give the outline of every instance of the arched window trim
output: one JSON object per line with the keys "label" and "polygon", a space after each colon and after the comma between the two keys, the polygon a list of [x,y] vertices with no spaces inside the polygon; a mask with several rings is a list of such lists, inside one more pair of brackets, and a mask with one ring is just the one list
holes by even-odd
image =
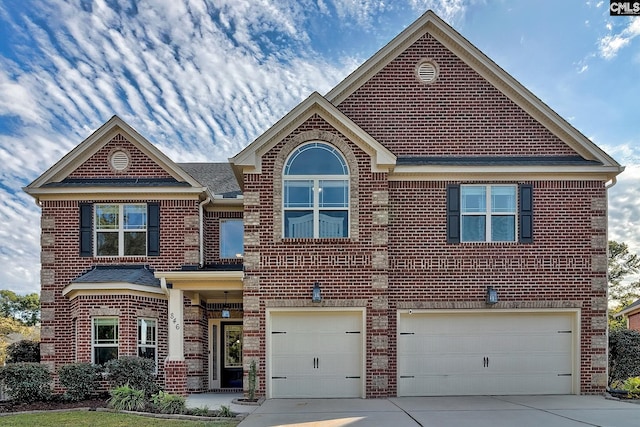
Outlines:
{"label": "arched window trim", "polygon": [[[351,232],[351,185],[349,165],[343,153],[335,146],[324,141],[308,141],[294,149],[285,159],[282,177],[282,237],[286,239],[293,238],[350,238]],[[335,156],[336,160],[340,163],[341,174],[329,173],[291,174],[290,172],[297,158],[302,154],[311,149],[325,149]],[[312,186],[310,195],[313,199],[309,205],[303,206],[287,206],[288,192],[287,182],[297,181],[303,187],[306,180]],[[331,183],[335,184],[343,180],[345,192],[342,203],[335,206],[323,205],[320,200],[320,194],[323,189],[334,187]],[[300,217],[287,217],[287,213],[312,211]],[[313,231],[309,236],[309,216],[311,214]],[[300,231],[304,235],[296,236],[296,229]],[[344,212],[344,217],[340,218],[339,212]]]}

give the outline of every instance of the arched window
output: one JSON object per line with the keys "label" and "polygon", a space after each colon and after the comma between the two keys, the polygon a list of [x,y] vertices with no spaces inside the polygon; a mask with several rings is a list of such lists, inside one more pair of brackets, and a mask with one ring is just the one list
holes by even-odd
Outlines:
{"label": "arched window", "polygon": [[332,238],[349,236],[349,171],[345,160],[340,152],[335,148],[325,143],[315,142],[300,146],[292,153],[285,164],[283,176],[283,233],[285,238]]}

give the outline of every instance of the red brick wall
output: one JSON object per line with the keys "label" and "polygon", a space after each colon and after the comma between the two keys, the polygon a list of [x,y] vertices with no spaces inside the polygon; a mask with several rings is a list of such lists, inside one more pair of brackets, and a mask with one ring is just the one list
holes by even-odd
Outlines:
{"label": "red brick wall", "polygon": [[[308,131],[324,131],[348,141],[335,129],[318,116],[314,116],[262,157],[262,175],[245,174],[245,197],[250,193],[259,193],[259,204],[245,205],[245,243],[247,234],[259,233],[259,246],[245,246],[245,280],[259,280],[259,288],[245,286],[244,295],[245,342],[244,359],[246,368],[249,359],[258,358],[258,372],[265,373],[265,305],[268,301],[273,306],[289,306],[293,305],[304,306],[310,302],[313,282],[320,282],[324,301],[348,305],[355,299],[367,301],[367,328],[370,332],[373,316],[381,314],[386,315],[388,310],[374,306],[374,298],[384,294],[384,290],[372,289],[372,277],[377,271],[372,265],[372,250],[386,250],[375,245],[373,241],[373,231],[384,230],[385,226],[375,225],[373,217],[376,210],[372,195],[374,191],[386,191],[388,187],[387,174],[371,172],[371,158],[351,142],[346,142],[354,154],[358,172],[358,207],[359,235],[354,239],[282,239],[274,235],[274,209],[281,209],[274,205],[274,182],[281,180],[281,170],[274,170],[281,149],[294,138]],[[373,387],[374,377],[382,373],[373,367],[372,358],[377,352],[367,350],[367,397],[386,395],[386,390],[382,393]],[[260,299],[260,308],[249,307],[245,301],[256,297]],[[258,395],[266,393],[264,381],[260,381]],[[260,224],[252,224],[250,219],[258,216]],[[253,264],[252,257],[259,254],[258,264]],[[258,323],[258,328],[249,328],[247,323]],[[369,332],[366,339],[371,340],[375,333]],[[247,345],[248,341],[258,345]]]}
{"label": "red brick wall", "polygon": [[[144,264],[155,270],[176,270],[185,264],[185,252],[198,251],[198,243],[185,240],[186,235],[198,235],[197,215],[198,211],[198,201],[177,201],[165,200],[159,201],[161,208],[161,255],[157,257],[79,257],[79,201],[47,201],[42,203],[42,251],[41,294],[42,316],[42,361],[49,365],[51,369],[56,369],[60,364],[73,363],[76,359],[85,361],[88,356],[87,349],[81,349],[77,356],[72,344],[76,342],[72,309],[72,304],[67,297],[62,295],[62,291],[73,280],[96,265]],[[151,299],[141,303],[139,297],[94,297],[89,306],[94,307],[98,304],[118,307],[126,301],[131,310],[143,307],[159,306],[166,312],[166,303],[158,300],[154,303]],[[91,320],[80,316],[85,314],[78,302],[75,302],[79,325]],[[158,322],[162,331],[166,322]],[[197,220],[184,220],[190,216]]]}
{"label": "red brick wall", "polygon": [[[118,134],[113,138],[85,162],[68,176],[71,178],[170,178],[170,174],[125,138],[122,134]],[[130,160],[128,168],[120,172],[113,170],[110,166],[109,155],[118,148],[129,153]]]}
{"label": "red brick wall", "polygon": [[[429,34],[423,36],[340,104],[338,108],[357,124],[398,156],[438,156],[453,155],[528,156],[575,155],[576,153],[490,84]],[[415,73],[418,62],[426,58],[434,60],[439,65],[439,76],[433,84],[426,85],[418,80]]]}
{"label": "red brick wall", "polygon": [[[606,322],[592,324],[592,316],[606,319],[606,288],[593,289],[593,281],[599,279],[606,281],[606,271],[593,265],[593,256],[606,256],[606,232],[604,228],[593,229],[592,216],[605,217],[604,205],[594,205],[594,200],[605,201],[605,190],[601,181],[583,182],[534,182],[534,244],[500,243],[477,243],[447,244],[446,239],[446,182],[390,182],[389,267],[389,288],[390,312],[395,311],[398,303],[409,301],[418,303],[483,302],[488,284],[498,289],[502,308],[579,308],[581,312],[581,391],[585,393],[602,392],[602,387],[592,385],[592,374],[605,374],[606,366],[592,368],[592,358],[606,356],[606,346],[593,348],[593,340],[605,339]],[[395,335],[390,333],[391,372],[395,371]],[[389,316],[390,331],[395,330],[395,316]],[[601,243],[594,245],[594,239],[598,239]]]}

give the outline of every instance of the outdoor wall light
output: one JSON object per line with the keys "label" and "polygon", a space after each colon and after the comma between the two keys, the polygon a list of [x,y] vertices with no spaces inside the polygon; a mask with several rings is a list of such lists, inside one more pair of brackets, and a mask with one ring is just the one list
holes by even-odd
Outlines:
{"label": "outdoor wall light", "polygon": [[489,286],[487,287],[486,296],[486,303],[492,305],[498,303],[498,295],[497,290],[492,287],[493,286]]}
{"label": "outdoor wall light", "polygon": [[321,294],[321,290],[319,282],[315,282],[313,287],[312,294],[312,302],[317,303],[321,302],[322,298]]}

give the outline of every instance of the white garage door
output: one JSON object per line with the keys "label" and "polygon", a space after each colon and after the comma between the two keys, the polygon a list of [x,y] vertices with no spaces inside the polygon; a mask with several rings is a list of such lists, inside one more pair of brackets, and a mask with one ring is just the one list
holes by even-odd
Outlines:
{"label": "white garage door", "polygon": [[458,395],[560,394],[573,394],[575,326],[575,313],[520,313],[508,312],[504,313],[483,311],[471,313],[400,313],[398,332],[398,396]]}
{"label": "white garage door", "polygon": [[273,312],[270,317],[271,321],[270,341],[269,345],[271,370],[270,377],[271,391],[270,396],[274,398],[321,397],[363,397],[363,351],[362,311],[339,312],[333,311],[300,311],[298,312]]}

